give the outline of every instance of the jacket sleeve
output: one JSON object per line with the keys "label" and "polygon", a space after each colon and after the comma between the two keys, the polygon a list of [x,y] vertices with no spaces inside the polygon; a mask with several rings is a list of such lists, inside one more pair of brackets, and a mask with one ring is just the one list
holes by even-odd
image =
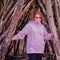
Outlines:
{"label": "jacket sleeve", "polygon": [[25,24],[25,27],[15,35],[12,39],[13,40],[15,40],[24,39],[25,35],[28,35],[30,27],[28,23],[26,26]]}
{"label": "jacket sleeve", "polygon": [[47,32],[46,28],[43,26],[43,31],[44,39],[46,40],[50,40],[52,38],[52,34]]}

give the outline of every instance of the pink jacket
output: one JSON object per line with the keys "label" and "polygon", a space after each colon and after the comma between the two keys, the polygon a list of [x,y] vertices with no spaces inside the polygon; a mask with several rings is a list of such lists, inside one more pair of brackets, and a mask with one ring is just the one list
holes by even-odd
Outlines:
{"label": "pink jacket", "polygon": [[11,39],[13,40],[24,39],[25,35],[27,35],[27,53],[44,53],[45,41],[43,40],[47,40],[51,39],[51,35],[52,37],[51,33],[48,33],[43,24],[41,24],[37,27],[35,23],[34,22],[30,22],[26,25],[25,26],[18,34],[17,34]]}

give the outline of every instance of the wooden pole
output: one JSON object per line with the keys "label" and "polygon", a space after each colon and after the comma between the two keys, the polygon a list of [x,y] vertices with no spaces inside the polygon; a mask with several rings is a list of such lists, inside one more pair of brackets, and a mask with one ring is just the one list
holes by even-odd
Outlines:
{"label": "wooden pole", "polygon": [[54,23],[54,19],[53,14],[52,5],[51,0],[46,0],[46,8],[48,21],[50,29],[54,37],[53,42],[55,52],[56,56],[56,59],[59,60],[60,60],[60,43],[57,31],[56,27]]}

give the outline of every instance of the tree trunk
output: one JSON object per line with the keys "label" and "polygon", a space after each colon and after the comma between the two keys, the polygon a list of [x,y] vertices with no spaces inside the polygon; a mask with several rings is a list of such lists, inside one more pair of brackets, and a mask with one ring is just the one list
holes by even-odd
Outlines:
{"label": "tree trunk", "polygon": [[55,5],[54,3],[55,9],[55,11],[56,15],[55,13],[58,24],[58,30],[60,34],[60,21],[59,14],[58,7],[57,0],[55,0]]}
{"label": "tree trunk", "polygon": [[59,46],[60,48],[60,43],[57,31],[56,27],[54,23],[54,19],[53,14],[52,5],[51,0],[46,0],[46,8],[48,21],[50,29],[54,37],[53,42],[55,52],[57,60],[60,60],[60,55],[59,57],[60,54],[60,50]]}
{"label": "tree trunk", "polygon": [[[5,54],[6,54],[8,50],[8,46],[9,46],[13,35],[14,35],[17,25],[19,21],[24,14],[28,12],[28,10],[33,2],[35,0],[31,0],[24,9],[22,12],[22,9],[19,8],[23,8],[18,6],[17,5],[17,10],[16,10],[11,22],[11,23],[7,31],[6,30],[6,35],[7,35],[4,39],[4,43],[3,43],[1,48],[0,51],[0,60],[4,60],[5,56]],[[21,3],[21,2],[20,1],[20,3]],[[18,10],[19,9],[21,10]]]}

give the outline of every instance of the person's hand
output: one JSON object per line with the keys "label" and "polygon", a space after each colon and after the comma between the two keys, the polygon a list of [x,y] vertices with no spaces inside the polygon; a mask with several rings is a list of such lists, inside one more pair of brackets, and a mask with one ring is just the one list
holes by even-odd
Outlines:
{"label": "person's hand", "polygon": [[12,39],[12,40],[16,40],[14,36]]}
{"label": "person's hand", "polygon": [[54,38],[54,35],[52,33],[51,35],[51,40],[55,39]]}
{"label": "person's hand", "polygon": [[17,35],[16,35],[12,37],[12,40],[19,40]]}

